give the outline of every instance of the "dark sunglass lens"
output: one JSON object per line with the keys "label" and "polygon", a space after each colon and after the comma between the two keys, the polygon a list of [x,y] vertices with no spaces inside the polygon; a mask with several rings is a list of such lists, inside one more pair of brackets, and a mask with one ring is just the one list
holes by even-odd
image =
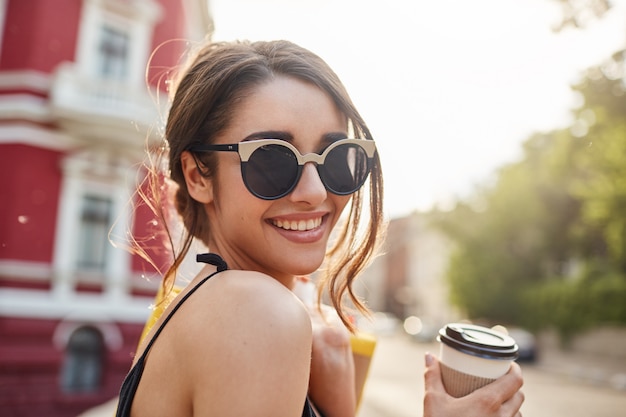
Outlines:
{"label": "dark sunglass lens", "polygon": [[369,164],[365,150],[360,146],[352,144],[343,144],[331,150],[319,170],[322,178],[328,190],[336,194],[351,194],[360,188],[365,181],[369,172]]}
{"label": "dark sunglass lens", "polygon": [[284,146],[280,145],[267,145],[259,148],[254,151],[247,162],[242,167],[244,181],[251,192],[261,198],[272,199],[282,196],[288,193],[294,185],[296,179],[298,175],[298,166],[296,157],[291,150]]}

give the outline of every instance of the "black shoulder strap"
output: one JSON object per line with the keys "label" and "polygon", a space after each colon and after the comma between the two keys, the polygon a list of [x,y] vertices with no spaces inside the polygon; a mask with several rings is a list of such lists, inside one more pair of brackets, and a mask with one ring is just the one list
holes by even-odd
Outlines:
{"label": "black shoulder strap", "polygon": [[201,286],[209,279],[218,273],[228,269],[226,262],[217,254],[209,253],[197,255],[197,262],[202,262],[211,264],[217,267],[217,271],[204,278],[191,289],[189,290],[172,310],[155,333],[142,354],[142,358],[146,356],[155,341],[165,326],[176,312],[189,297]]}
{"label": "black shoulder strap", "polygon": [[217,267],[217,271],[220,272],[228,269],[227,263],[217,254],[213,253],[205,253],[203,254],[196,254],[196,261],[198,262],[207,263],[213,265]]}
{"label": "black shoulder strap", "polygon": [[[307,396],[304,407],[302,415],[302,417],[317,417],[317,415],[313,409],[313,408],[309,400],[308,396]],[[320,415],[319,417],[324,417]]]}

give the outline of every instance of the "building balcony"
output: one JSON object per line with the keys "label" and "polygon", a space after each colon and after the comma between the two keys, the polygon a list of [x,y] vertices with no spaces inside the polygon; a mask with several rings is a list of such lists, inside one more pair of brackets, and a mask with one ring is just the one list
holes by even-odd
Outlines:
{"label": "building balcony", "polygon": [[50,93],[50,107],[55,122],[76,139],[90,143],[99,142],[117,146],[145,149],[146,141],[158,142],[161,138],[167,110],[163,104],[168,102],[161,92],[150,90],[144,85],[131,86],[117,80],[100,79],[82,74],[74,63],[63,63],[57,68],[52,81]]}

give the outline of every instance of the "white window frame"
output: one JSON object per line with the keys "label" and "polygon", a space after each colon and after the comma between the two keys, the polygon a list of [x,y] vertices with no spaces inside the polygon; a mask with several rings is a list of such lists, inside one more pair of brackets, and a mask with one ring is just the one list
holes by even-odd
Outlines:
{"label": "white window frame", "polygon": [[129,41],[128,58],[128,73],[125,82],[130,86],[139,88],[145,84],[144,79],[145,69],[150,52],[154,27],[163,14],[162,7],[153,0],[136,0],[131,2],[122,0],[83,0],[82,14],[79,26],[76,62],[80,73],[84,76],[90,78],[98,78],[99,51],[102,27],[106,25],[128,34]]}
{"label": "white window frame", "polygon": [[7,0],[0,0],[0,54],[1,56],[3,42],[3,38],[5,30],[6,11],[7,5],[8,4]]}
{"label": "white window frame", "polygon": [[63,178],[61,187],[53,263],[53,294],[61,299],[76,297],[76,285],[81,282],[89,284],[96,281],[102,285],[104,295],[115,300],[126,299],[129,295],[130,278],[132,274],[131,255],[126,249],[111,247],[106,254],[105,268],[101,271],[88,273],[78,267],[78,246],[80,242],[80,232],[82,204],[85,196],[89,195],[111,200],[113,225],[110,236],[122,236],[133,226],[133,214],[131,196],[136,184],[129,183],[127,176],[132,170],[132,164],[116,159],[103,150],[94,150],[68,156],[62,163]]}
{"label": "white window frame", "polygon": [[[124,83],[131,75],[131,65],[132,61],[131,50],[131,36],[126,28],[114,25],[110,23],[103,23],[100,28],[96,57],[97,61],[94,69],[96,77],[108,80]],[[124,51],[123,55],[112,57],[114,56],[104,54],[102,50],[105,44],[109,46],[123,47]],[[106,59],[111,57],[115,60]],[[105,72],[107,66],[110,68]],[[114,43],[119,43],[119,45],[114,45]]]}
{"label": "white window frame", "polygon": [[[103,273],[106,267],[107,255],[110,248],[108,247],[109,231],[113,224],[114,218],[113,208],[114,204],[113,197],[102,193],[97,193],[85,192],[81,197],[79,212],[79,234],[77,264],[77,269],[88,274],[93,272],[97,274]],[[91,219],[97,221],[90,221],[85,217],[91,214]],[[89,236],[86,234],[96,232],[96,236]],[[87,207],[90,203],[95,203],[95,206]],[[98,242],[94,242],[94,238],[98,238]],[[103,219],[106,223],[101,223]],[[102,207],[106,210],[101,211]]]}

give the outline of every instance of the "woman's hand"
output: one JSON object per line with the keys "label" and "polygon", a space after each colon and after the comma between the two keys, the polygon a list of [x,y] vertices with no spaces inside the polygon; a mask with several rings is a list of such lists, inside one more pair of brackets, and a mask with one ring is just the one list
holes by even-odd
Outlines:
{"label": "woman's hand", "polygon": [[312,349],[311,370],[309,386],[309,395],[314,405],[324,417],[354,417],[356,412],[355,374],[353,358],[350,343],[350,334],[340,320],[324,319],[316,309],[310,309],[312,324]]}
{"label": "woman's hand", "polygon": [[318,309],[315,295],[316,291],[314,284],[307,277],[297,277],[294,281],[293,292],[303,301],[310,315],[312,326],[312,353],[309,386],[309,396],[315,409],[325,417],[354,417],[356,412],[355,372],[354,363],[350,342],[350,334],[341,321],[333,308],[323,305]]}
{"label": "woman's hand", "polygon": [[430,354],[426,354],[424,417],[521,417],[520,409],[525,397],[520,389],[523,383],[521,369],[517,363],[513,363],[508,373],[495,381],[461,398],[455,398],[447,394],[442,382],[439,361]]}

